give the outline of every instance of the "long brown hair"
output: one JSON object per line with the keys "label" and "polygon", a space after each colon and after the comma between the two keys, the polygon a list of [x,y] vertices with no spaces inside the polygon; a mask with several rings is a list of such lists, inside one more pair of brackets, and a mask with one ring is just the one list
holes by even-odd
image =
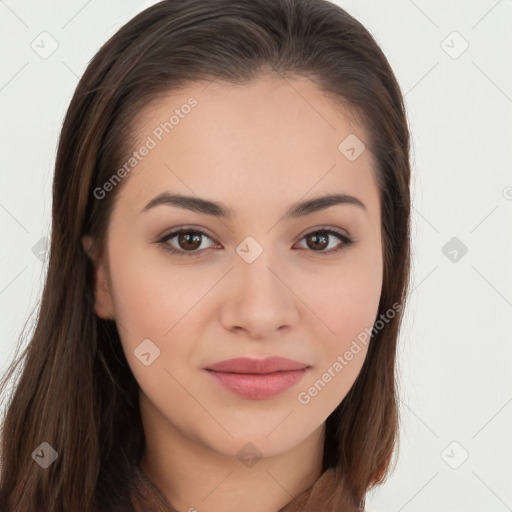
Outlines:
{"label": "long brown hair", "polygon": [[[114,321],[101,319],[94,313],[94,268],[80,241],[86,233],[98,240],[101,253],[113,202],[123,183],[99,201],[92,192],[108,180],[131,152],[134,139],[133,119],[154,98],[198,80],[220,80],[238,84],[248,83],[264,73],[309,77],[320,89],[355,112],[368,137],[367,146],[374,158],[381,205],[384,276],[378,315],[384,314],[397,304],[405,305],[409,276],[410,254],[409,226],[410,198],[409,134],[402,95],[389,63],[370,33],[343,9],[325,0],[164,0],[139,13],[106,42],[92,59],[78,85],[65,116],[58,147],[53,186],[52,230],[48,269],[35,329],[25,349],[11,364],[2,381],[1,391],[23,361],[23,366],[6,409],[2,431],[0,497],[6,511],[85,512],[113,510],[126,499],[130,470],[139,460],[145,446],[138,399],[139,387],[128,366]],[[351,511],[364,506],[365,493],[388,476],[398,437],[398,399],[395,378],[396,345],[403,314],[403,306],[371,338],[363,368],[347,396],[327,419],[323,469],[334,467],[340,479],[339,494],[332,495],[332,503],[352,502]],[[59,454],[49,468],[43,470],[32,454],[45,441]]]}

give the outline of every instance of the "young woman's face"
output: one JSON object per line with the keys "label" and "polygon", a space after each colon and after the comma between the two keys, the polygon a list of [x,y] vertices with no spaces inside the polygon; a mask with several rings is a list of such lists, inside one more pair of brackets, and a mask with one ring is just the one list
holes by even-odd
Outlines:
{"label": "young woman's face", "polygon": [[[193,442],[233,457],[249,441],[266,457],[290,449],[315,432],[347,394],[362,367],[368,348],[357,336],[371,328],[377,315],[382,283],[382,258],[380,204],[369,151],[364,149],[365,134],[343,114],[343,110],[306,79],[261,78],[249,85],[195,84],[150,105],[138,120],[136,154],[126,173],[109,222],[106,251],[108,265],[97,266],[96,311],[101,316],[115,319],[130,368],[141,388],[141,406],[144,422],[157,422]],[[270,356],[284,357],[302,363],[306,370],[274,374],[247,375],[248,369],[233,369],[246,375],[208,371],[207,367],[232,358],[264,359]],[[349,202],[331,201],[297,209],[297,204],[330,195],[353,196]],[[195,199],[173,202],[168,197],[177,194]],[[97,195],[112,192],[107,184]],[[215,202],[218,206],[206,206],[202,201]]]}

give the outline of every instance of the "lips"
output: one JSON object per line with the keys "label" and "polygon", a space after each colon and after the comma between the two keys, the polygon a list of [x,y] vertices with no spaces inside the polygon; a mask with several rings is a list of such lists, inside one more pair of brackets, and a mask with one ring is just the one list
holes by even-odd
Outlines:
{"label": "lips", "polygon": [[268,374],[276,372],[281,372],[299,370],[307,368],[308,364],[282,357],[273,356],[262,359],[240,358],[226,360],[210,365],[204,369],[217,372],[228,373],[251,374]]}
{"label": "lips", "polygon": [[307,364],[286,358],[273,356],[263,359],[238,358],[222,361],[205,368],[210,377],[223,388],[237,395],[247,399],[267,399],[275,396],[296,385],[303,377],[309,367]]}

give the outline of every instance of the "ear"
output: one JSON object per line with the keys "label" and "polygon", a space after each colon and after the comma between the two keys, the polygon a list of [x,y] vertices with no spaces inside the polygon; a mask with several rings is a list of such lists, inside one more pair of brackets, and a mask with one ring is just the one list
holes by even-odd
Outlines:
{"label": "ear", "polygon": [[95,269],[94,274],[94,289],[95,303],[94,308],[95,312],[100,318],[113,320],[115,319],[113,302],[108,279],[108,274],[104,258],[100,258],[96,256],[96,249],[94,241],[90,236],[86,235],[82,237],[82,245],[86,253],[91,260]]}

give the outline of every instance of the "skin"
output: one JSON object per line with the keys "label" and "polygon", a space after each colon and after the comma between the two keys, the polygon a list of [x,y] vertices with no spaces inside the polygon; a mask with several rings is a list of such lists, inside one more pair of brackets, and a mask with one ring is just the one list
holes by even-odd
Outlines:
{"label": "skin", "polygon": [[[311,387],[350,347],[358,334],[375,322],[382,286],[382,256],[380,202],[370,151],[366,150],[354,161],[349,161],[337,147],[351,133],[366,141],[366,136],[352,117],[307,79],[266,76],[244,85],[194,83],[144,108],[136,123],[140,142],[192,96],[199,102],[122,183],[110,218],[104,257],[96,260],[96,314],[116,320],[127,360],[140,388],[140,407],[148,446],[140,466],[178,510],[275,512],[313,484],[321,474],[326,419],[346,395],[358,375],[367,352],[366,346],[307,404],[299,403],[297,395]],[[311,365],[299,384],[270,399],[245,399],[223,389],[202,369],[209,364],[236,357],[263,358],[270,355],[285,356]],[[234,211],[233,220],[221,219],[164,204],[140,213],[150,200],[165,190],[222,202]],[[282,220],[282,216],[295,202],[334,192],[355,195],[367,208],[342,203],[298,219]],[[200,229],[209,234],[194,245],[204,250],[200,257],[177,256],[164,251],[165,243],[185,253],[188,247],[175,238],[159,244],[156,239],[180,227]],[[323,227],[336,228],[356,241],[339,252],[327,252],[343,243],[331,234],[319,250],[308,234]],[[255,239],[264,252],[250,265],[235,250],[248,235]],[[133,352],[147,338],[160,349],[160,356],[146,367]],[[249,468],[236,455],[248,442],[256,446],[262,458]],[[84,247],[94,242],[85,236]]]}

